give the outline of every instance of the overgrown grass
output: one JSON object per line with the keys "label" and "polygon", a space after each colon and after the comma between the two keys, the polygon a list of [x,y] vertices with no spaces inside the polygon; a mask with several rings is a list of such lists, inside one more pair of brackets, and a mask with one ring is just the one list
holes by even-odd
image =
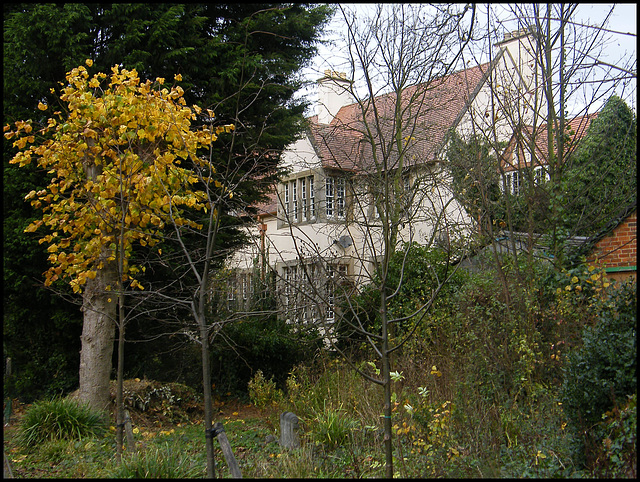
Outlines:
{"label": "overgrown grass", "polygon": [[123,458],[121,464],[108,473],[111,478],[201,478],[205,475],[200,464],[187,454],[182,453],[182,447],[178,444],[174,444],[171,448],[166,441],[164,446],[152,448],[143,452],[129,455]]}
{"label": "overgrown grass", "polygon": [[[584,441],[573,431],[563,400],[564,370],[573,357],[566,357],[568,351],[588,348],[575,325],[596,323],[604,302],[618,317],[623,307],[610,305],[616,300],[601,296],[593,271],[556,277],[556,284],[534,291],[535,284],[520,287],[508,276],[510,295],[521,300],[507,309],[507,302],[499,284],[485,275],[453,291],[451,303],[459,308],[454,312],[434,312],[422,332],[394,356],[393,369],[402,375],[393,382],[392,437],[395,475],[407,478],[443,477],[452,478],[575,478],[601,476],[634,477],[636,464],[637,394],[622,398],[592,427],[593,461],[579,458]],[[242,420],[237,415],[221,419],[244,478],[384,478],[381,387],[367,382],[349,365],[326,354],[307,364],[296,366],[289,375],[286,391],[277,390],[274,383],[258,374],[251,382],[252,401],[266,409],[262,418]],[[164,477],[203,477],[206,469],[204,435],[200,419],[166,428],[141,428],[135,435],[140,456],[125,456],[123,466],[116,466],[113,432],[76,442],[51,442],[23,448],[9,440],[10,456],[23,476],[92,477],[147,477],[154,473]],[[300,449],[286,450],[275,441],[279,435],[279,413],[291,410],[300,418]],[[216,442],[217,477],[231,477],[219,447]],[[357,366],[368,370],[371,360],[362,359]]]}
{"label": "overgrown grass", "polygon": [[106,420],[101,414],[92,410],[88,407],[70,399],[57,398],[52,400],[47,400],[34,403],[25,414],[19,428],[19,443],[27,447],[32,447],[49,441],[68,440],[79,440],[83,438],[102,434],[106,428]]}

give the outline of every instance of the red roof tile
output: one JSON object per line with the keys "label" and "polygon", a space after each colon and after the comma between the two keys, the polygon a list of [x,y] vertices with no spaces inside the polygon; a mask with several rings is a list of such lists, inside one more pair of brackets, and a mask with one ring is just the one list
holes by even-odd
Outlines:
{"label": "red roof tile", "polygon": [[[367,171],[374,167],[392,169],[398,167],[399,156],[395,137],[399,129],[404,143],[410,139],[403,160],[405,166],[418,163],[434,161],[449,129],[455,126],[468,105],[488,70],[488,63],[455,73],[427,84],[422,84],[403,89],[401,98],[394,92],[376,97],[373,102],[367,101],[342,107],[329,125],[317,124],[317,117],[311,118],[311,139],[325,168],[335,168],[350,171]],[[376,158],[374,159],[372,144],[376,146]],[[397,126],[398,118],[402,120],[401,130]],[[400,109],[395,108],[400,102]],[[401,115],[395,114],[398,109]]]}

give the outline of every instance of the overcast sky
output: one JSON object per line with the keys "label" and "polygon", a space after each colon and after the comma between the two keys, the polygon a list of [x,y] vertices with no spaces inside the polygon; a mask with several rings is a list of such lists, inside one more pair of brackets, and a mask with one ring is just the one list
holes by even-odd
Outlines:
{"label": "overcast sky", "polygon": [[[621,65],[621,59],[631,56],[637,59],[637,4],[579,4],[576,16],[576,22],[592,25],[601,25],[611,6],[615,5],[614,14],[609,18],[606,49],[598,59],[614,65]],[[305,71],[305,79],[314,82],[320,78],[325,69],[330,69],[345,72],[349,68],[339,62],[341,47],[337,46],[331,49],[320,47],[318,55],[310,68]],[[344,35],[344,22],[339,11],[329,26],[324,38],[339,42]],[[626,100],[629,105],[636,109],[636,79],[626,81],[625,89],[620,88],[619,94]],[[506,19],[499,31],[500,35],[518,28],[516,22],[508,8],[504,8],[505,15],[499,17]],[[373,10],[377,4],[353,4],[341,3],[343,8],[360,12],[364,15]],[[316,90],[313,86],[304,91],[310,101],[315,101]],[[478,4],[478,17],[483,18],[486,13],[486,5]],[[632,70],[637,71],[637,60],[635,59]],[[497,4],[493,4],[491,8],[495,9]],[[483,46],[483,50],[487,50],[487,46]]]}

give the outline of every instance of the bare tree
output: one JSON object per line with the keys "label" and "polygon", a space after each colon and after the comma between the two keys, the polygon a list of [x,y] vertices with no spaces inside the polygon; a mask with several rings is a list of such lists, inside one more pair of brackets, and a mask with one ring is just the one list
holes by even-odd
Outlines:
{"label": "bare tree", "polygon": [[[555,263],[561,265],[565,257],[566,240],[591,233],[605,220],[599,218],[598,213],[610,212],[602,207],[612,199],[611,193],[585,209],[568,224],[568,214],[577,210],[586,196],[621,173],[615,169],[618,155],[614,152],[608,157],[614,161],[602,163],[596,174],[578,190],[576,185],[568,184],[576,171],[582,168],[578,163],[580,142],[605,102],[614,94],[622,97],[635,96],[636,63],[635,53],[628,53],[612,60],[606,57],[613,36],[625,34],[613,31],[607,26],[616,6],[611,6],[602,20],[588,24],[580,20],[579,4],[518,4],[506,7],[486,6],[486,38],[497,47],[491,52],[491,62],[505,57],[506,45],[516,37],[521,37],[522,49],[518,58],[511,58],[514,68],[501,70],[502,76],[492,76],[489,81],[491,92],[486,112],[475,113],[471,129],[474,139],[490,151],[501,176],[497,183],[504,195],[492,201],[493,207],[488,206],[486,198],[478,197],[474,203],[481,212],[493,212],[485,226],[490,238],[495,238],[493,230],[504,227],[511,232],[523,231],[528,259],[533,259],[535,244],[547,245]],[[614,201],[624,205],[634,202],[635,196],[625,186],[624,179],[618,178],[619,194]],[[475,177],[481,170],[471,171],[466,187],[473,182],[485,191],[492,189],[486,179]],[[627,167],[632,175],[635,168],[635,159],[627,158]],[[511,252],[518,257],[514,238]],[[450,162],[456,163],[456,156],[450,156]]]}
{"label": "bare tree", "polygon": [[[393,477],[392,412],[391,391],[392,355],[407,342],[424,319],[441,289],[456,270],[455,262],[462,256],[471,219],[462,212],[449,187],[448,174],[439,163],[447,132],[456,123],[474,87],[484,74],[478,69],[451,76],[460,64],[462,50],[469,37],[469,27],[473,22],[474,8],[457,6],[423,7],[399,5],[377,5],[369,17],[358,17],[343,7],[338,8],[346,27],[346,63],[349,74],[327,76],[336,95],[354,99],[336,118],[336,107],[328,100],[317,120],[311,122],[307,139],[298,144],[289,167],[292,180],[283,180],[278,191],[279,215],[269,243],[270,265],[277,270],[280,301],[290,321],[318,328],[328,344],[344,356],[336,342],[335,333],[344,327],[363,336],[380,366],[379,374],[358,370],[367,380],[384,387],[383,412],[386,476]],[[412,243],[442,248],[446,256],[444,273],[433,267],[434,285],[428,287],[430,295],[409,315],[396,314],[389,308],[407,280],[391,278],[391,258],[398,257],[406,264]],[[372,331],[352,296],[366,285],[380,292],[378,311],[380,330]],[[308,161],[312,151],[321,161]]]}

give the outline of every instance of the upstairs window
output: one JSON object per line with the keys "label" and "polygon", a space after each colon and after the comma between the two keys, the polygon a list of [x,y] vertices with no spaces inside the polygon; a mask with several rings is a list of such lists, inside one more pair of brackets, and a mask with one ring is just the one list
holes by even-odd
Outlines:
{"label": "upstairs window", "polygon": [[344,219],[346,211],[346,183],[345,178],[330,176],[326,178],[325,185],[325,199],[326,217],[329,219]]}
{"label": "upstairs window", "polygon": [[509,193],[514,195],[518,195],[521,191],[522,185],[522,177],[521,173],[517,170],[505,173],[505,177],[506,183],[506,188]]}
{"label": "upstairs window", "polygon": [[[526,181],[530,178],[531,172],[528,172],[524,169],[520,170],[516,170],[505,173],[505,185],[506,189],[511,195],[520,195],[524,190]],[[532,177],[534,185],[538,186],[543,184],[549,180],[549,175],[544,166],[536,166],[533,170],[533,177]]]}
{"label": "upstairs window", "polygon": [[283,182],[281,205],[282,222],[290,223],[309,222],[314,222],[316,215],[316,202],[314,192],[314,175],[306,175]]}

